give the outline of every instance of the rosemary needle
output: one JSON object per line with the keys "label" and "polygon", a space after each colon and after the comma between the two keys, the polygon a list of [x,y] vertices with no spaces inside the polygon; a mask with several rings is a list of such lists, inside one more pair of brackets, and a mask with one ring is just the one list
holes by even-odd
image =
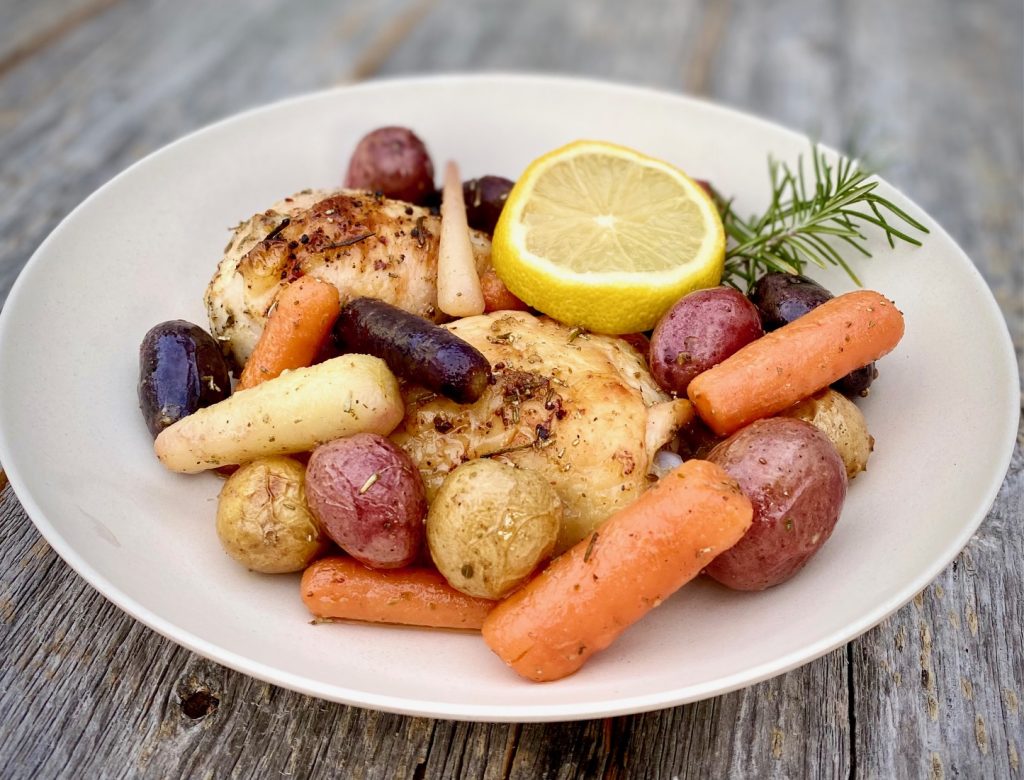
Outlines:
{"label": "rosemary needle", "polygon": [[806,175],[803,155],[794,168],[773,158],[769,159],[771,199],[764,213],[744,219],[738,215],[731,202],[716,196],[728,242],[722,281],[735,287],[749,289],[761,274],[771,271],[802,273],[808,262],[823,268],[829,265],[840,266],[856,284],[861,283],[840,250],[851,247],[861,257],[870,257],[866,232],[872,228],[882,230],[891,248],[899,241],[921,246],[913,232],[929,233],[925,226],[891,201],[875,192],[880,180],[856,161],[843,157],[832,165],[817,144],[811,148],[811,180]]}

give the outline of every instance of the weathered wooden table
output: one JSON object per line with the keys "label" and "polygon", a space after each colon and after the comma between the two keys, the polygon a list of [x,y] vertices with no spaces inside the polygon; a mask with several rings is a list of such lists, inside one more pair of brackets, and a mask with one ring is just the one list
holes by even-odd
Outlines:
{"label": "weathered wooden table", "polygon": [[[937,218],[965,248],[991,286],[1010,325],[1019,355],[1024,343],[1024,107],[1024,7],[1019,0],[815,2],[811,0],[575,3],[384,0],[328,3],[75,0],[3,0],[0,17],[0,301],[40,240],[88,193],[135,160],[185,132],[249,106],[298,92],[375,76],[440,71],[520,69],[582,74],[699,93],[784,122],[842,148],[870,148],[887,176]],[[265,776],[450,777],[695,776],[1020,777],[1024,750],[1024,536],[1021,532],[1024,465],[1019,432],[1017,451],[994,509],[967,548],[937,580],[896,615],[848,646],[781,677],[716,699],[645,715],[554,725],[465,724],[403,717],[329,704],[267,685],[207,662],[135,623],[91,589],[40,539],[9,487],[0,494],[0,773],[8,777]]]}

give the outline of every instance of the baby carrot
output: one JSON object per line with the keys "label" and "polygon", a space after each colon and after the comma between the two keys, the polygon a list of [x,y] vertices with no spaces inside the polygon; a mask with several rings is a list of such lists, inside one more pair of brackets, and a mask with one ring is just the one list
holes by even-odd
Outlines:
{"label": "baby carrot", "polygon": [[892,302],[875,291],[859,290],[835,297],[788,324],[748,344],[721,363],[697,376],[689,385],[688,395],[703,420],[718,434],[728,435],[748,423],[784,410],[849,373],[889,353],[905,333],[903,317]]}
{"label": "baby carrot", "polygon": [[510,310],[525,311],[530,307],[511,292],[493,269],[489,268],[480,275],[480,284],[484,302],[484,312],[488,313],[496,311]]}
{"label": "baby carrot", "polygon": [[306,367],[313,363],[329,333],[340,310],[340,298],[335,285],[309,276],[294,281],[281,292],[256,345],[241,374],[236,390],[246,389],[278,376],[285,370]]}
{"label": "baby carrot", "polygon": [[315,617],[435,627],[479,630],[494,602],[469,596],[451,587],[439,572],[424,568],[409,568],[386,570],[373,570],[349,557],[328,557],[315,562],[305,570],[301,583],[302,600]]}
{"label": "baby carrot", "polygon": [[718,465],[693,459],[676,468],[635,501],[608,519],[599,529],[551,563],[542,573],[495,607],[483,623],[483,637],[492,650],[519,674],[534,681],[557,680],[578,670],[592,654],[608,646],[622,632],[699,573],[718,554],[738,542],[752,522],[752,506],[739,487]]}

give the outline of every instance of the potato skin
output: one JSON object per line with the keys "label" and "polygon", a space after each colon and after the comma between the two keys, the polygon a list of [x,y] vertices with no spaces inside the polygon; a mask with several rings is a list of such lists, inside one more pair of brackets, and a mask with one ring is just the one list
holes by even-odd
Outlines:
{"label": "potato skin", "polygon": [[445,395],[458,403],[474,403],[483,394],[491,380],[491,365],[479,350],[450,331],[414,314],[375,298],[360,297],[346,303],[341,309],[334,327],[335,340],[348,352],[371,355],[381,358],[397,375]]}
{"label": "potato skin", "polygon": [[764,333],[757,310],[744,295],[734,288],[722,286],[694,291],[678,301],[661,317],[650,338],[649,361],[652,375],[665,392],[684,396],[691,381],[701,373],[715,366]]}
{"label": "potato skin", "polygon": [[875,441],[869,433],[864,416],[856,405],[842,394],[827,388],[798,403],[783,413],[783,416],[801,419],[813,425],[824,433],[836,448],[843,461],[848,479],[852,479],[865,469]]}
{"label": "potato skin", "polygon": [[709,564],[705,573],[732,589],[757,591],[782,583],[800,570],[829,537],[837,521],[846,495],[847,483],[843,461],[825,434],[803,420],[778,417],[757,421],[734,434],[710,453],[708,459],[724,468],[740,485],[754,507],[753,524],[740,541]]}
{"label": "potato skin", "polygon": [[220,493],[216,522],[217,535],[224,549],[232,558],[253,571],[264,573],[286,573],[300,571],[326,551],[329,541],[307,506],[305,492],[305,468],[301,463],[291,458],[277,456],[258,459],[241,467],[228,478]]}
{"label": "potato skin", "polygon": [[428,511],[424,488],[418,471],[407,454],[387,439],[376,434],[359,434],[322,445],[313,452],[306,471],[308,501],[311,509],[328,534],[342,549],[367,566],[381,569],[398,568],[412,563],[420,553],[423,537],[423,519]]}
{"label": "potato skin", "polygon": [[480,178],[467,180],[463,184],[463,192],[468,224],[475,229],[492,233],[509,194],[514,184],[511,180],[498,176],[488,175]]}
{"label": "potato skin", "polygon": [[529,577],[541,562],[549,558],[557,540],[562,518],[562,505],[555,491],[541,475],[488,459],[477,459],[460,465],[447,476],[430,507],[426,524],[428,546],[435,565],[453,587],[472,596],[495,599],[505,596]]}
{"label": "potato skin", "polygon": [[231,391],[228,367],[217,341],[197,325],[180,319],[157,324],[147,332],[140,347],[138,394],[141,409],[150,432],[154,437],[172,424],[201,408],[209,406],[226,398]]}
{"label": "potato skin", "polygon": [[423,204],[435,193],[433,165],[425,145],[409,128],[391,126],[375,129],[362,138],[351,156],[345,180],[345,187],[381,192],[387,197],[419,204]]}

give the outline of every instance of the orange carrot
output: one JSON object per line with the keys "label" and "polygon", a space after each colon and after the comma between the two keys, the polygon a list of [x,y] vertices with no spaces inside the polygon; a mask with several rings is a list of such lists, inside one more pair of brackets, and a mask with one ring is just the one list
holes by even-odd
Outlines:
{"label": "orange carrot", "polygon": [[483,623],[483,637],[492,650],[519,674],[534,681],[554,681],[577,671],[592,654],[608,646],[624,630],[698,574],[718,554],[738,542],[752,522],[752,506],[739,487],[718,465],[693,459],[676,468],[634,502],[612,516],[599,529],[551,563],[542,573],[495,607]]}
{"label": "orange carrot", "polygon": [[875,291],[860,290],[835,297],[788,324],[748,344],[721,363],[697,376],[689,385],[688,395],[703,420],[719,435],[728,435],[748,423],[781,411],[855,370],[889,353],[905,333],[903,317],[892,302]]}
{"label": "orange carrot", "polygon": [[278,376],[285,370],[306,367],[313,363],[329,333],[340,310],[340,297],[334,285],[312,277],[302,277],[289,285],[281,292],[256,345],[242,372],[236,390],[246,389]]}
{"label": "orange carrot", "polygon": [[480,275],[480,283],[484,301],[484,313],[507,310],[525,311],[530,307],[511,292],[493,269],[488,269]]}
{"label": "orange carrot", "polygon": [[349,557],[328,557],[315,562],[305,570],[301,583],[301,592],[304,603],[315,617],[434,627],[479,630],[494,602],[469,596],[452,588],[437,570],[422,568],[409,568],[386,570],[373,570]]}

